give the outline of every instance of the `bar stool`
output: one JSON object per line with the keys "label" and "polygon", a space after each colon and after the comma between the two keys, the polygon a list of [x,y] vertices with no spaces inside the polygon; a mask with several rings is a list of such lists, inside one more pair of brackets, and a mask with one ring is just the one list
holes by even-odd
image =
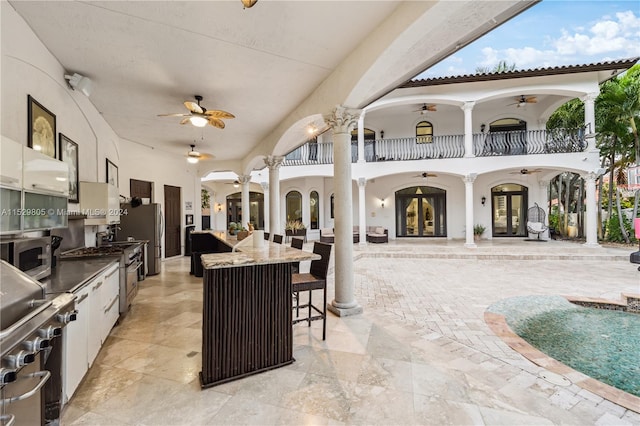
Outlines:
{"label": "bar stool", "polygon": [[268,242],[270,235],[270,233],[266,232],[264,234],[264,240],[267,240]]}
{"label": "bar stool", "polygon": [[[294,248],[302,250],[303,248],[304,240],[300,238],[294,237],[292,237],[291,242],[291,247]],[[300,262],[296,262],[292,263],[292,273],[298,273],[299,271]]]}
{"label": "bar stool", "polygon": [[275,243],[282,244],[283,238],[283,236],[278,234],[274,234],[273,237],[273,242]]}
{"label": "bar stool", "polygon": [[[294,324],[307,320],[309,328],[312,321],[322,319],[323,323],[323,332],[322,339],[326,340],[326,308],[327,304],[326,285],[326,280],[331,252],[332,245],[315,241],[314,244],[313,252],[320,255],[321,259],[311,261],[310,273],[296,273],[292,274],[292,289],[293,293],[298,295],[295,306],[296,312],[296,318],[292,320]],[[323,304],[321,309],[313,305],[312,300],[312,294],[313,290],[322,290],[323,294]],[[299,292],[308,291],[308,303],[299,305]],[[299,309],[304,307],[308,308],[308,316],[303,318],[299,318]],[[318,315],[313,315],[314,310]]]}

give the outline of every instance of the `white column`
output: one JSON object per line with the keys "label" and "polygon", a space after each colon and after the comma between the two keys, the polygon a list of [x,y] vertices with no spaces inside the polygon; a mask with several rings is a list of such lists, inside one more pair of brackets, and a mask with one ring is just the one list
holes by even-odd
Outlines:
{"label": "white column", "polygon": [[267,156],[264,160],[269,170],[269,196],[270,200],[269,207],[269,223],[270,241],[272,238],[272,234],[281,234],[280,217],[280,201],[279,178],[279,168],[281,165],[284,158],[283,156]]}
{"label": "white column", "polygon": [[358,179],[359,199],[359,245],[366,245],[366,200],[365,196],[366,178],[362,177]]}
{"label": "white column", "polygon": [[362,313],[362,308],[355,299],[354,294],[353,259],[353,231],[352,206],[353,208],[351,169],[351,130],[356,125],[358,111],[348,110],[341,106],[337,106],[333,112],[325,119],[333,129],[334,185],[335,183],[334,204],[335,222],[334,226],[335,291],[335,299],[327,306],[330,311],[339,316],[347,316]]}
{"label": "white column", "polygon": [[582,177],[585,179],[586,203],[586,241],[584,246],[592,248],[600,247],[597,237],[597,214],[598,204],[596,200],[596,180],[598,177],[598,173],[591,172]]}
{"label": "white column", "polygon": [[466,238],[465,247],[470,248],[476,248],[477,246],[474,241],[474,235],[473,231],[474,225],[473,198],[473,184],[477,176],[477,173],[472,173],[463,177],[463,181],[465,185],[465,236]]}
{"label": "white column", "polygon": [[264,231],[269,232],[270,203],[269,190],[269,184],[266,182],[261,182],[260,184],[263,190],[264,202]]}
{"label": "white column", "polygon": [[472,116],[472,112],[476,102],[465,102],[461,108],[464,112],[464,135],[465,153],[464,157],[474,157],[473,142]]}
{"label": "white column", "polygon": [[241,198],[242,220],[242,226],[248,229],[248,223],[250,220],[250,200],[249,189],[251,177],[250,175],[238,175],[238,180],[241,185]]}
{"label": "white column", "polygon": [[587,144],[587,151],[596,151],[596,142],[595,135],[596,131],[595,124],[595,101],[599,94],[600,93],[595,92],[593,93],[589,93],[580,99],[584,102],[585,114],[585,119],[584,119],[587,135],[590,136],[586,138]]}
{"label": "white column", "polygon": [[358,120],[358,158],[357,163],[365,163],[364,135],[364,124],[365,112],[363,111],[360,116]]}
{"label": "white column", "polygon": [[[550,211],[549,209],[548,190],[549,181],[541,180],[538,182],[540,193],[538,198],[539,200],[539,205],[546,213],[546,221],[545,225],[549,225],[548,219],[548,215]],[[550,238],[550,231],[548,230],[543,234],[547,239]]]}

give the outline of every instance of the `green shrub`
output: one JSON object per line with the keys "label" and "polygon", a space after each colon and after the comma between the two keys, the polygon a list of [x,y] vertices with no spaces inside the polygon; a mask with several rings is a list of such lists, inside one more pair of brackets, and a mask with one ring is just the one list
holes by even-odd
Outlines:
{"label": "green shrub", "polygon": [[[606,229],[605,240],[611,242],[617,242],[624,243],[625,241],[620,228],[619,221],[617,213],[614,212],[610,218],[606,222]],[[631,242],[636,242],[634,233],[632,229],[632,225],[631,221],[623,214],[623,223],[628,235]]]}

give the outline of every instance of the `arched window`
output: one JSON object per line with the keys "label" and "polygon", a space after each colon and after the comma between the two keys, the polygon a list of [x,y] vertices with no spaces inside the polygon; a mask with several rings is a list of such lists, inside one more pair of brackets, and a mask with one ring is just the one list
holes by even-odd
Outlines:
{"label": "arched window", "polygon": [[334,219],[334,195],[333,193],[330,197],[330,215],[331,219]]}
{"label": "arched window", "polygon": [[319,211],[320,213],[319,204],[319,195],[317,191],[312,191],[310,194],[310,229],[319,229]]}
{"label": "arched window", "polygon": [[[363,129],[364,138],[365,160],[368,161],[375,161],[375,146],[376,134],[373,130],[366,128]],[[358,130],[354,129],[351,133],[351,142],[352,162],[356,162],[358,160],[357,155],[358,157]]]}
{"label": "arched window", "polygon": [[416,126],[416,139],[417,143],[431,143],[433,140],[433,126],[431,122],[425,121],[420,121]]}
{"label": "arched window", "polygon": [[290,191],[286,196],[286,221],[298,221],[302,223],[302,196],[300,192],[296,191]]}

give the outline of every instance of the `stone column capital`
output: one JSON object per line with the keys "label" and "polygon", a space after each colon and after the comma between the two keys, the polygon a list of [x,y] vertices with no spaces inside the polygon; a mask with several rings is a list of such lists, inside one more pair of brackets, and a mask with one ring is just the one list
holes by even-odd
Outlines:
{"label": "stone column capital", "polygon": [[239,183],[244,184],[242,185],[250,183],[251,179],[251,176],[249,175],[238,175],[237,178]]}
{"label": "stone column capital", "polygon": [[473,184],[477,177],[477,173],[471,173],[469,174],[464,176],[462,179],[465,184]]}
{"label": "stone column capital", "polygon": [[367,182],[366,178],[362,177],[361,176],[358,180],[358,186],[361,187],[365,187]]}
{"label": "stone column capital", "polygon": [[338,104],[332,112],[324,117],[325,120],[333,130],[334,134],[343,133],[350,133],[354,128],[358,121],[361,111],[362,110],[350,109]]}
{"label": "stone column capital", "polygon": [[599,92],[591,92],[586,94],[579,98],[584,102],[588,102],[593,103],[599,95]]}
{"label": "stone column capital", "polygon": [[267,167],[271,170],[277,169],[281,166],[284,159],[284,156],[279,156],[269,155],[264,158],[264,161]]}
{"label": "stone column capital", "polygon": [[263,191],[268,191],[269,189],[269,183],[267,182],[260,182],[261,188],[262,186]]}
{"label": "stone column capital", "polygon": [[472,111],[476,103],[475,101],[467,101],[463,103],[460,108],[464,111]]}

